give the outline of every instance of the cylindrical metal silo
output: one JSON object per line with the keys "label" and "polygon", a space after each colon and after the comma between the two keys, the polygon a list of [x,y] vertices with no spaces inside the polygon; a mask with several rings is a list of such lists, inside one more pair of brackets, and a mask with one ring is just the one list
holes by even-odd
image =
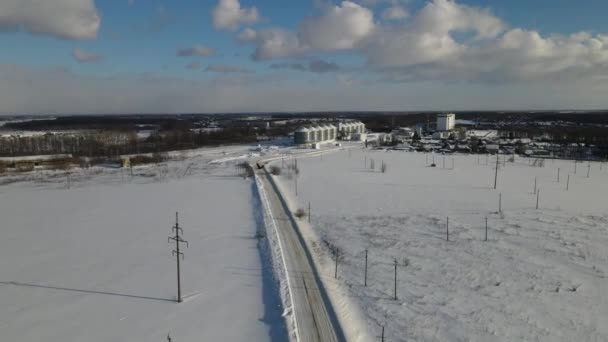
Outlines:
{"label": "cylindrical metal silo", "polygon": [[301,145],[310,143],[309,138],[309,131],[306,127],[302,127],[297,130],[296,131],[294,135],[294,141],[296,145]]}

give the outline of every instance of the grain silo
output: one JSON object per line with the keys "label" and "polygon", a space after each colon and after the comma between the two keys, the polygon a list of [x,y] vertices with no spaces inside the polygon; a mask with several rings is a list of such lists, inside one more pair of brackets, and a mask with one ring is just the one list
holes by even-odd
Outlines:
{"label": "grain silo", "polygon": [[337,127],[331,124],[329,126],[328,124],[329,130],[329,140],[333,141],[336,140],[337,136]]}
{"label": "grain silo", "polygon": [[322,127],[322,141],[326,141],[330,140],[329,137],[329,127],[327,125],[323,124]]}
{"label": "grain silo", "polygon": [[302,127],[297,130],[296,131],[294,135],[294,140],[296,145],[302,145],[310,143],[310,131],[307,127]]}

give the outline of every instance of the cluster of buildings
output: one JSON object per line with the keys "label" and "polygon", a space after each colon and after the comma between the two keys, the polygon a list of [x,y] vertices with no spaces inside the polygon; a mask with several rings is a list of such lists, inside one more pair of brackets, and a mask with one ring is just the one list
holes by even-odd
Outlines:
{"label": "cluster of buildings", "polygon": [[339,122],[335,124],[317,124],[298,128],[294,134],[294,141],[295,145],[300,146],[315,145],[333,142],[337,140],[365,140],[366,128],[362,122],[356,121],[351,121],[347,122]]}

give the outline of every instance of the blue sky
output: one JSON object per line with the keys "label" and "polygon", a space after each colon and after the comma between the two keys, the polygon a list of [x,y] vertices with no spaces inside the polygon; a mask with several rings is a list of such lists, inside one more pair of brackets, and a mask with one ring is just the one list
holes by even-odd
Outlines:
{"label": "blue sky", "polygon": [[[0,11],[9,15],[0,19],[0,46],[6,47],[0,55],[0,96],[0,113],[88,113],[348,110],[538,109],[607,108],[603,93],[608,75],[608,1],[526,0],[497,1],[483,0],[354,0],[350,1],[308,0],[297,1],[263,0],[109,0],[58,0],[40,5],[34,0],[0,0]],[[198,50],[190,56],[178,56],[178,49]],[[109,104],[99,98],[117,100]]]}

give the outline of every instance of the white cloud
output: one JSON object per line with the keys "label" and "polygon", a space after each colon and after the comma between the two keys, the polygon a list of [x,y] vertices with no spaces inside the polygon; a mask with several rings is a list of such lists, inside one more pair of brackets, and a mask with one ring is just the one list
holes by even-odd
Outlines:
{"label": "white cloud", "polygon": [[253,43],[256,47],[252,57],[254,60],[266,60],[275,58],[299,56],[304,54],[310,49],[307,47],[302,45],[302,44],[298,37],[291,31],[279,28],[272,28],[258,31],[247,29],[240,33],[238,38],[243,42]]}
{"label": "white cloud", "polygon": [[79,48],[74,48],[72,52],[72,56],[77,62],[82,63],[89,63],[101,61],[104,58],[101,55],[87,51],[84,50]]}
{"label": "white cloud", "polygon": [[382,14],[382,17],[386,20],[400,20],[405,19],[409,17],[409,13],[405,7],[396,5],[385,9]]}
{"label": "white cloud", "polygon": [[254,7],[250,8],[242,8],[240,4],[239,0],[220,0],[212,12],[213,25],[215,29],[222,30],[231,29],[233,30],[244,24],[251,24],[257,22],[259,19],[259,14],[257,8]]}
{"label": "white cloud", "polygon": [[279,28],[264,29],[257,31],[247,28],[238,35],[239,41],[252,43],[257,47],[252,57],[257,60],[264,60],[276,58],[300,56],[310,52],[319,51],[334,51],[354,48],[358,43],[371,34],[375,26],[373,14],[371,10],[349,1],[344,1],[338,6],[327,6],[320,15],[306,18],[300,24],[297,32]]}
{"label": "white cloud", "polygon": [[327,50],[327,51],[353,48],[358,42],[370,34],[374,28],[374,19],[372,11],[368,9],[350,1],[343,1],[340,5],[327,8],[323,14],[319,16],[306,18],[300,25],[298,33],[302,43],[314,50]]}
{"label": "white cloud", "polygon": [[257,36],[257,32],[253,29],[249,28],[245,28],[242,32],[238,34],[237,39],[242,42],[253,42],[256,40]]}
{"label": "white cloud", "polygon": [[[377,30],[362,46],[360,51],[366,56],[368,65],[375,70],[380,70],[385,80],[404,82],[426,80],[488,82],[496,83],[577,80],[604,79],[608,77],[608,36],[581,32],[570,35],[552,35],[544,36],[537,32],[518,28],[506,29],[506,24],[485,9],[468,6],[445,0],[433,0],[415,15],[410,24],[404,27],[385,27]],[[458,38],[455,34],[460,32],[470,35]]]}
{"label": "white cloud", "polygon": [[78,40],[86,40],[95,39],[100,26],[101,21],[93,0],[21,0],[0,0],[0,30],[12,30],[25,31],[33,34],[48,35],[63,39]]}
{"label": "white cloud", "polygon": [[203,57],[209,57],[213,56],[217,53],[214,49],[204,46],[194,46],[192,47],[182,48],[178,48],[176,54],[177,56],[182,57],[198,56]]}

